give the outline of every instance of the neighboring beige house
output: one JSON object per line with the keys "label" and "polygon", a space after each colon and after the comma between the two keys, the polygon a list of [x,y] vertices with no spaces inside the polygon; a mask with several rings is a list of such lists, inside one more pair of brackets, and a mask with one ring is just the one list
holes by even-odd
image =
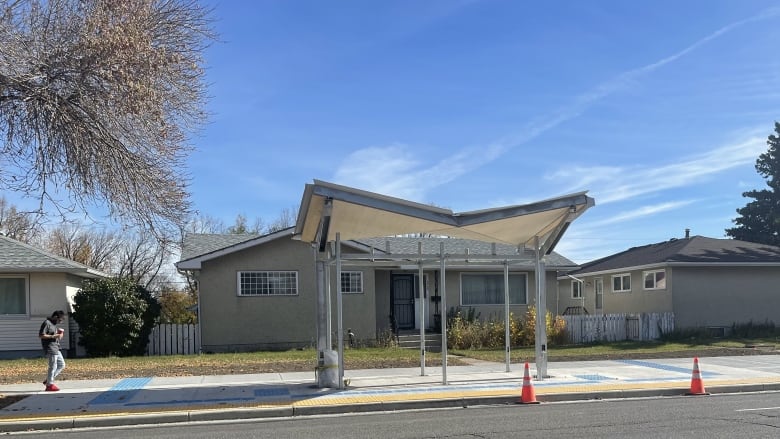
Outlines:
{"label": "neighboring beige house", "polygon": [[559,277],[560,292],[573,300],[578,300],[589,314],[674,312],[676,328],[701,327],[712,328],[718,332],[727,332],[734,323],[780,321],[780,248],[771,246],[730,239],[716,239],[699,236],[689,237],[687,230],[685,238],[637,247],[581,265],[579,269]]}
{"label": "neighboring beige house", "polygon": [[[207,352],[242,351],[314,346],[317,340],[315,250],[310,244],[292,239],[294,228],[265,235],[187,235],[177,269],[195,276],[198,282],[202,349]],[[496,245],[475,240],[447,238],[410,238],[394,237],[351,240],[342,243],[342,253],[375,254],[375,261],[345,261],[342,265],[343,327],[352,331],[359,339],[372,340],[391,330],[391,315],[399,330],[419,331],[420,325],[431,331],[437,330],[446,311],[441,306],[438,262],[424,266],[425,292],[423,296],[426,312],[421,323],[418,266],[413,259],[405,262],[382,260],[382,254],[419,254],[432,260],[439,254],[442,241],[447,254],[470,256],[446,264],[446,307],[475,308],[483,319],[504,319],[504,269],[498,259],[509,259],[510,312],[520,316],[533,304],[535,295],[535,254],[507,245]],[[571,261],[553,252],[545,257],[548,310],[552,309],[559,297],[556,279],[558,271],[569,271],[577,266]],[[335,316],[336,288],[334,268],[331,275],[331,299]],[[566,300],[564,306],[574,302]]]}
{"label": "neighboring beige house", "polygon": [[[42,356],[41,344],[37,335],[41,324],[55,310],[72,311],[73,298],[85,279],[104,277],[105,274],[84,265],[55,255],[0,234],[0,358],[12,358]],[[71,326],[66,320],[64,324],[66,331],[62,343],[64,354],[68,355],[68,350],[75,349],[71,342],[75,337],[71,330]]]}

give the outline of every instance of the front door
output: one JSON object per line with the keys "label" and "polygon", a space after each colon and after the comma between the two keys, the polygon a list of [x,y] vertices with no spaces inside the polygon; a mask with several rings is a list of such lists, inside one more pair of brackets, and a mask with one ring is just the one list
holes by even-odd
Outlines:
{"label": "front door", "polygon": [[391,307],[398,330],[410,329],[414,329],[415,321],[415,308],[414,304],[415,300],[414,294],[415,288],[414,279],[414,275],[410,274],[396,274],[392,276],[391,299]]}
{"label": "front door", "polygon": [[596,303],[595,304],[595,308],[600,311],[603,309],[603,278],[594,278],[594,287]]}

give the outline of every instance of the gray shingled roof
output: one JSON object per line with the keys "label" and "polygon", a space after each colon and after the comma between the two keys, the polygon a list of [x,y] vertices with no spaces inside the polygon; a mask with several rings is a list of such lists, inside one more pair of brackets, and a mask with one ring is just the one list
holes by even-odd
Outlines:
{"label": "gray shingled roof", "polygon": [[[465,254],[467,248],[471,255],[492,255],[492,243],[474,240],[451,238],[430,238],[382,237],[353,240],[343,242],[347,245],[351,242],[374,248],[380,251],[386,252],[386,242],[390,242],[390,252],[394,254],[413,254],[418,252],[418,242],[423,242],[423,253],[429,255],[438,255],[440,248],[440,242],[445,242],[445,253],[452,254]],[[189,234],[184,239],[181,261],[187,260],[243,243],[249,240],[257,238],[261,235],[197,234]],[[526,257],[530,262],[535,258],[533,252],[529,251],[519,254],[515,246],[496,244],[496,254],[502,256]],[[578,264],[554,252],[547,256],[546,263],[547,267],[574,267]]]}
{"label": "gray shingled roof", "polygon": [[[389,237],[387,238],[379,238],[357,239],[353,241],[387,252],[387,245],[389,241],[389,252],[395,254],[416,254],[418,250],[418,243],[422,241],[422,253],[429,255],[438,255],[443,241],[445,254],[465,254],[467,248],[470,255],[492,255],[493,244],[489,242],[456,238],[432,237],[419,238],[407,237]],[[535,258],[534,252],[528,249],[522,253],[518,252],[518,247],[509,245],[496,243],[496,256],[512,256],[518,258],[527,258],[532,264]],[[577,264],[553,251],[545,260],[547,267],[575,267]]]}
{"label": "gray shingled roof", "polygon": [[581,274],[665,263],[717,263],[728,264],[751,263],[780,263],[780,247],[731,239],[718,239],[699,236],[688,238],[678,239],[632,248],[622,252],[583,264],[580,269],[570,274]]}
{"label": "gray shingled roof", "polygon": [[181,261],[186,260],[203,255],[235,245],[262,236],[257,234],[187,234],[184,239],[182,248]]}
{"label": "gray shingled roof", "polygon": [[46,251],[42,250],[8,237],[0,235],[0,272],[8,273],[12,272],[16,273],[21,272],[65,272],[89,276],[89,277],[104,276],[105,274],[98,271],[87,266],[65,258],[60,257]]}

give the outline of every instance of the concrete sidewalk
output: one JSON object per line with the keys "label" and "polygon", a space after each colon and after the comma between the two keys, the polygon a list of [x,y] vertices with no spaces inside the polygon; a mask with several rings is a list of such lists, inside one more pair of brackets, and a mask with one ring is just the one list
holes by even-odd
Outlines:
{"label": "concrete sidewalk", "polygon": [[[344,373],[350,384],[345,390],[316,388],[314,372],[182,377],[148,377],[87,381],[60,381],[61,392],[43,392],[41,384],[0,385],[0,394],[29,394],[25,399],[0,410],[0,432],[28,430],[55,429],[271,417],[285,417],[323,414],[518,403],[521,392],[524,365],[512,365],[509,373],[503,363],[480,362],[469,366],[451,366],[447,368],[447,385],[443,383],[441,367],[426,367],[423,377],[420,368],[349,370]],[[539,402],[654,396],[681,395],[690,389],[693,359],[648,359],[549,363],[548,368],[549,379],[532,381]],[[740,357],[717,357],[699,358],[700,370],[706,390],[711,393],[780,390],[780,355],[757,355]]]}

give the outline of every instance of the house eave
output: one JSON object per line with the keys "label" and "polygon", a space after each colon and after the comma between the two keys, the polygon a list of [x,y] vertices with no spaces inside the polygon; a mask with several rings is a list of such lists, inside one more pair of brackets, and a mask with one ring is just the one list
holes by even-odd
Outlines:
{"label": "house eave", "polygon": [[[727,268],[732,267],[736,268],[745,267],[780,267],[780,262],[663,262],[656,263],[617,268],[590,272],[584,271],[573,271],[578,276],[590,276],[609,275],[626,272],[661,268],[668,267],[716,267]],[[560,275],[557,280],[565,280],[569,278],[565,275]]]}

